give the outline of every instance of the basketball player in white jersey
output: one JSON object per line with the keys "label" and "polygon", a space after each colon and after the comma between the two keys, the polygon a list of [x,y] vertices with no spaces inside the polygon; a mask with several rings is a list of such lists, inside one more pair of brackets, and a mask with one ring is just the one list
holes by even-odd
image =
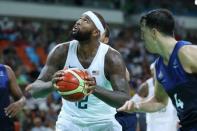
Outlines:
{"label": "basketball player in white jersey", "polygon": [[[62,108],[58,117],[56,124],[56,131],[121,131],[121,127],[114,117],[116,110],[115,108],[120,107],[124,102],[130,98],[129,93],[129,86],[125,76],[125,69],[126,67],[122,58],[120,54],[115,50],[107,45],[106,45],[98,41],[100,37],[105,31],[105,22],[101,15],[95,12],[87,11],[81,17],[74,26],[72,31],[72,35],[75,40],[63,43],[56,46],[50,53],[47,59],[47,61],[38,78],[34,83],[30,84],[27,88],[31,93],[34,98],[47,96],[46,95],[54,90],[53,85],[57,80],[61,80],[64,72],[60,71],[65,67],[69,68],[76,67],[82,69],[87,70],[91,76],[91,77],[86,78],[86,89],[95,90],[92,94],[86,97],[81,101],[76,103],[67,101],[62,99],[63,103]],[[96,86],[95,84],[94,77],[96,80]]]}
{"label": "basketball player in white jersey", "polygon": [[[151,113],[146,113],[146,119],[147,127],[147,131],[177,131],[177,124],[178,120],[177,113],[170,99],[170,97],[168,103],[166,107],[157,112]],[[152,77],[141,84],[136,95],[134,96],[133,100],[135,101],[139,101],[144,98],[148,99],[152,97],[154,94],[154,82],[153,77]],[[154,63],[152,63],[150,67],[151,72],[152,76],[153,76],[154,71]]]}

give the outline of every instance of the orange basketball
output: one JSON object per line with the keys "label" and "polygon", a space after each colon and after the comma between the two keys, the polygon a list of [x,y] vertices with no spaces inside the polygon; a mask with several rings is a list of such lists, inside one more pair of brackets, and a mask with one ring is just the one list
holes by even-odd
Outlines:
{"label": "orange basketball", "polygon": [[85,96],[88,94],[88,91],[84,89],[85,83],[84,85],[84,80],[85,76],[88,76],[88,73],[82,70],[75,68],[72,68],[68,69],[64,69],[65,73],[63,77],[63,80],[59,81],[56,83],[58,91],[64,99],[69,100],[67,101],[72,101],[72,102],[81,100]]}

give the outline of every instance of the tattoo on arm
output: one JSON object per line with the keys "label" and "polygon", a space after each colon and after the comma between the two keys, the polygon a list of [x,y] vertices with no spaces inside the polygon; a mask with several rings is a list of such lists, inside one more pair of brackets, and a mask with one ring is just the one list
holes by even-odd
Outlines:
{"label": "tattoo on arm", "polygon": [[130,98],[129,92],[130,93],[128,81],[127,82],[125,73],[126,67],[122,59],[120,54],[116,51],[112,49],[109,49],[108,53],[106,54],[105,61],[105,65],[104,69],[105,71],[105,75],[112,85],[113,91],[110,91],[105,89],[101,87],[96,88],[94,95],[105,102],[110,105],[114,107],[119,107],[124,104],[124,102]]}
{"label": "tattoo on arm", "polygon": [[37,80],[31,84],[31,91],[30,91],[33,97],[37,98],[38,97],[43,97],[47,95],[52,91],[53,91],[51,79],[52,79],[53,74],[59,70],[63,69],[65,61],[67,57],[67,48],[69,44],[61,44],[57,46],[49,53],[46,63],[39,76]]}
{"label": "tattoo on arm", "polygon": [[46,81],[50,81],[54,73],[58,71],[59,70],[63,69],[67,56],[67,52],[68,44],[61,44],[59,45],[52,50],[49,54],[47,59],[46,64],[42,70],[38,78],[40,80]]}

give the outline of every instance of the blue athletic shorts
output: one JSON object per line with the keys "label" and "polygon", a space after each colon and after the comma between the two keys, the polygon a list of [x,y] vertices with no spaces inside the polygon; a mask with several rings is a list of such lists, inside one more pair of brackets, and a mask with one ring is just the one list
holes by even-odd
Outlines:
{"label": "blue athletic shorts", "polygon": [[119,112],[117,113],[116,113],[115,117],[117,121],[121,124],[123,131],[136,131],[137,121],[136,113],[132,113],[131,115],[131,113]]}

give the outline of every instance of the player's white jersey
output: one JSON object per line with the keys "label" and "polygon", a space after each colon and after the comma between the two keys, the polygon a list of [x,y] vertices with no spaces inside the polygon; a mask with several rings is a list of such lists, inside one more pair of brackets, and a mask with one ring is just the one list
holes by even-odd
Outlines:
{"label": "player's white jersey", "polygon": [[[159,131],[157,130],[162,131],[176,131],[177,129],[176,130],[176,125],[178,120],[177,113],[174,107],[173,106],[171,101],[169,97],[168,105],[164,108],[157,112],[153,113],[147,113],[146,115],[147,127],[147,131],[156,131],[154,130]],[[149,78],[151,79],[147,80],[149,91],[147,98],[149,98],[153,96],[154,95],[154,91],[153,78]],[[158,128],[161,127],[163,128]]]}
{"label": "player's white jersey", "polygon": [[[62,98],[63,104],[62,108],[60,114],[60,115],[65,116],[66,119],[68,119],[73,122],[81,125],[85,125],[93,123],[100,121],[108,121],[115,118],[114,117],[115,113],[116,113],[116,109],[108,105],[93,95],[91,94],[83,99],[82,101],[78,102],[70,102],[63,99]],[[109,46],[105,44],[101,43],[93,60],[90,66],[86,69],[91,75],[91,76],[95,77],[97,85],[98,85],[108,90],[112,90],[112,87],[109,81],[106,79],[104,71],[104,66],[105,56],[109,48]],[[84,68],[79,61],[78,57],[77,56],[77,51],[78,41],[73,40],[70,43],[67,58],[66,60],[65,67],[70,68],[75,68],[84,69]]]}

